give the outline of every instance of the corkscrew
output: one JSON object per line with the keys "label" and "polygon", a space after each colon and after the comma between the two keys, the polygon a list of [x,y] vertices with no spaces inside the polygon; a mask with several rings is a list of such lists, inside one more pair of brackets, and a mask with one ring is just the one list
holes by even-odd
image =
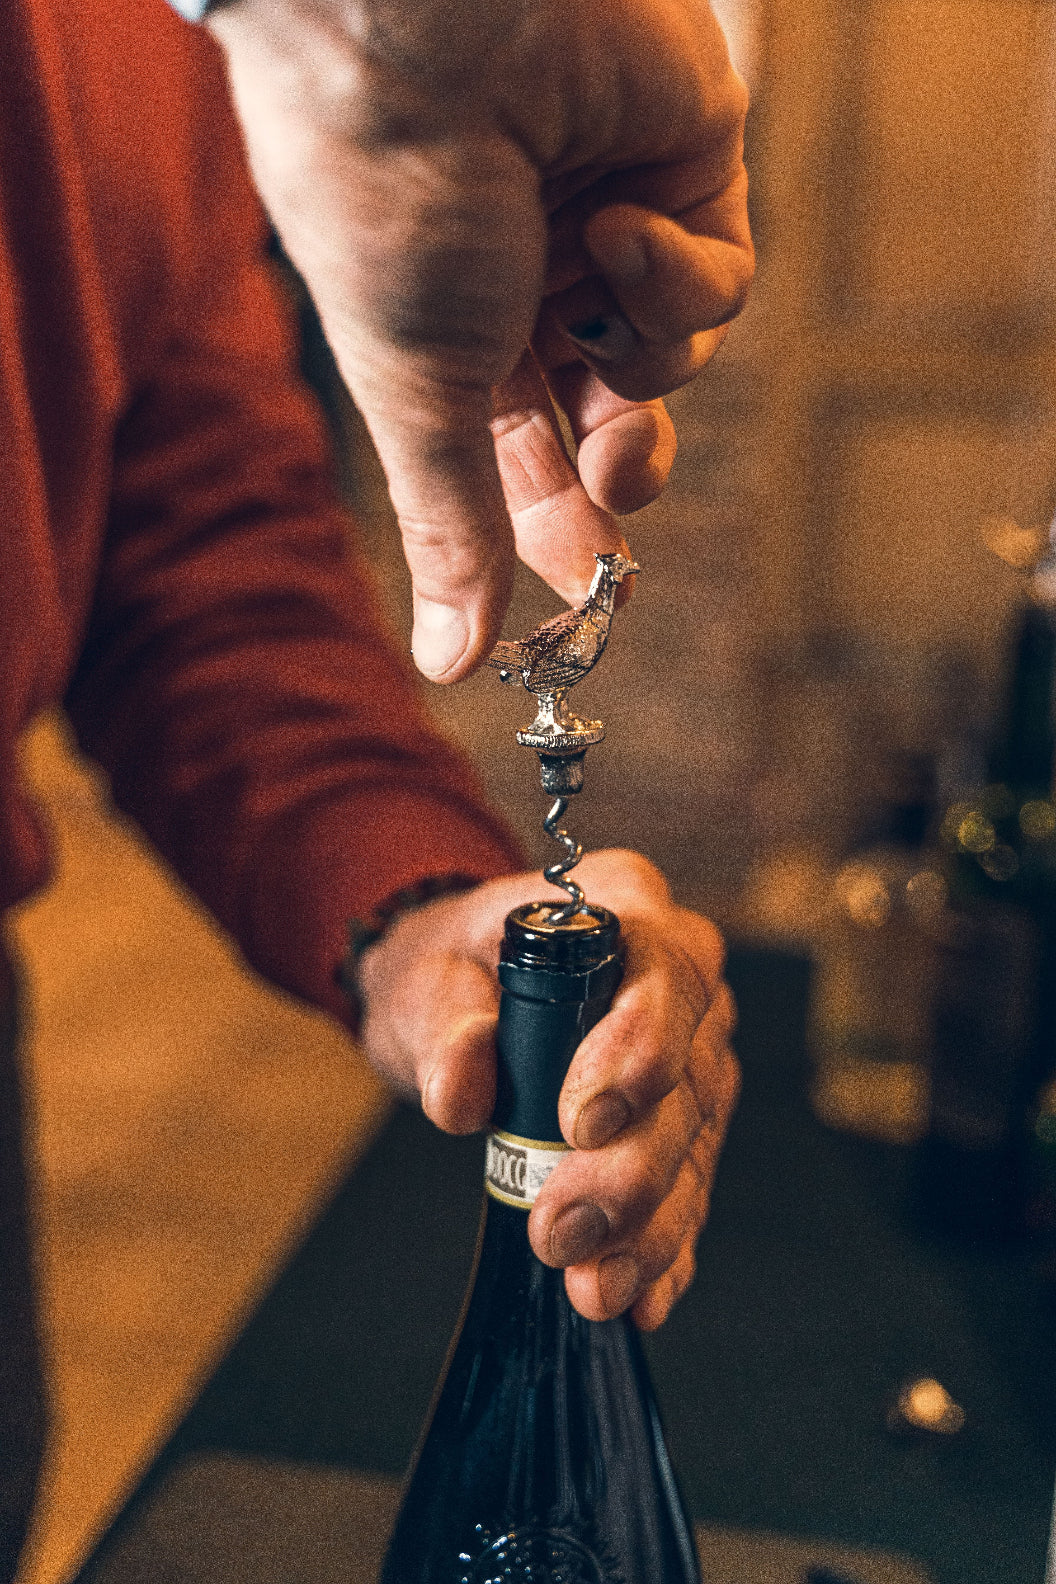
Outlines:
{"label": "corkscrew", "polygon": [[550,923],[564,923],[586,907],[584,890],[570,877],[571,870],[575,868],[582,856],[582,845],[556,823],[563,817],[568,807],[568,796],[558,796],[543,822],[543,829],[556,841],[565,847],[567,856],[544,868],[544,878],[550,883],[566,890],[571,901],[550,915]]}
{"label": "corkscrew", "polygon": [[557,823],[565,816],[569,799],[583,788],[585,751],[605,738],[603,722],[581,719],[570,712],[566,696],[593,668],[606,648],[615,605],[616,589],[623,579],[641,570],[634,561],[619,552],[595,556],[597,568],[585,603],[548,620],[522,641],[499,641],[486,663],[498,670],[502,681],[516,685],[517,678],[536,697],[537,713],[530,725],[516,732],[517,742],[538,752],[543,790],[555,799],[542,825],[549,836],[565,849],[564,857],[544,869],[545,879],[567,891],[570,902],[548,912],[550,924],[567,924],[587,907],[583,890],[570,876],[582,856],[582,846]]}

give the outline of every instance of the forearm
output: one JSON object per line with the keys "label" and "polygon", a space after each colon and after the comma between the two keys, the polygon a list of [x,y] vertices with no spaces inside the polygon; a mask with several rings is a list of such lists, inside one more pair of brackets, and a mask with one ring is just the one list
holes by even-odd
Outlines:
{"label": "forearm", "polygon": [[470,772],[426,724],[408,663],[395,654],[376,611],[369,572],[351,552],[349,524],[335,497],[330,449],[319,414],[296,378],[294,350],[262,252],[263,230],[211,52],[188,36],[200,63],[201,95],[192,112],[210,134],[202,143],[201,168],[187,171],[186,226],[175,227],[165,295],[158,299],[156,348],[114,437],[111,505],[92,611],[67,701],[82,742],[109,770],[117,799],[268,975],[326,1005],[340,1006],[330,975],[341,954],[344,922],[400,885],[450,866],[487,875],[509,864],[507,843],[471,785]]}
{"label": "forearm", "polygon": [[81,742],[111,774],[115,801],[141,825],[175,869],[239,941],[248,958],[269,978],[340,1014],[343,1005],[333,981],[349,916],[367,912],[393,890],[429,875],[455,871],[485,878],[516,865],[516,852],[478,794],[468,767],[428,728],[406,666],[393,654],[374,614],[368,576],[345,553],[346,526],[324,494],[301,485],[282,503],[272,479],[269,502],[245,503],[236,518],[188,527],[145,517],[115,522],[93,621],[67,703]]}

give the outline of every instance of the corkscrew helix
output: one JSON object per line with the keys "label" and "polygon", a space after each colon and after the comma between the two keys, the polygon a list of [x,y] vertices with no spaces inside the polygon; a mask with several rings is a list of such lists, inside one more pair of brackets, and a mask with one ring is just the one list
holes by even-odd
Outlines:
{"label": "corkscrew helix", "polygon": [[544,868],[544,878],[550,883],[566,890],[571,902],[551,912],[549,918],[550,923],[564,923],[587,907],[585,895],[581,887],[569,876],[580,860],[583,853],[582,845],[556,824],[563,817],[568,807],[568,796],[558,796],[543,822],[543,829],[566,849],[566,856]]}
{"label": "corkscrew helix", "polygon": [[582,857],[582,846],[559,825],[567,810],[569,798],[583,789],[585,750],[604,739],[603,722],[582,720],[568,711],[567,694],[595,666],[607,645],[618,587],[625,577],[639,573],[640,567],[628,557],[619,552],[595,556],[596,571],[585,603],[548,620],[522,641],[499,641],[486,663],[498,670],[502,681],[515,684],[517,679],[536,697],[537,713],[531,724],[516,733],[518,743],[537,750],[543,790],[555,797],[543,824],[545,832],[565,849],[563,858],[544,869],[544,878],[568,892],[569,902],[549,911],[550,924],[567,924],[587,908],[584,890],[569,876]]}

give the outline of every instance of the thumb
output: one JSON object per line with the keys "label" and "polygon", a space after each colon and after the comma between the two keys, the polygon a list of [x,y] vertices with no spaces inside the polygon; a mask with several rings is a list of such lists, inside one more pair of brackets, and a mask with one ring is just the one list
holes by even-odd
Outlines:
{"label": "thumb", "polygon": [[428,963],[421,982],[420,1016],[413,1031],[415,1074],[423,1111],[434,1124],[446,1132],[459,1134],[475,1132],[487,1125],[495,1105],[495,1035],[498,1018],[498,996],[493,974],[467,958],[448,957]]}
{"label": "thumb", "polygon": [[412,652],[419,671],[436,682],[454,682],[471,672],[493,645],[509,600],[514,562],[513,533],[503,494],[490,427],[491,395],[488,389],[450,391],[437,383],[423,394],[418,378],[404,382],[391,376],[377,398],[357,379],[356,395],[385,472],[412,581],[414,617]]}

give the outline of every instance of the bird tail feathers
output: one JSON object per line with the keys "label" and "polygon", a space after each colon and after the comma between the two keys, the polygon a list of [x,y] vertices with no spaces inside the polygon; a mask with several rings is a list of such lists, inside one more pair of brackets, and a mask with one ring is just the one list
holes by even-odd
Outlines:
{"label": "bird tail feathers", "polygon": [[488,658],[486,664],[501,671],[518,672],[523,664],[523,652],[522,645],[514,641],[501,640],[495,646]]}

